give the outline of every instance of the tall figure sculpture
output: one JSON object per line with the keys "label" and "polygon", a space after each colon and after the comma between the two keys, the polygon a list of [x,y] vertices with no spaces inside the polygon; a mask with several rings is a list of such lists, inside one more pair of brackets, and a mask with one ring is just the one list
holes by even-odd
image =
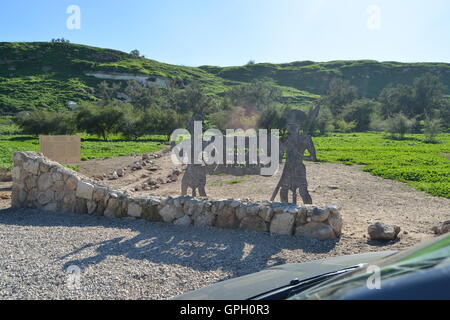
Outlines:
{"label": "tall figure sculpture", "polygon": [[195,121],[202,121],[202,118],[199,116],[193,116],[188,123],[188,130],[191,136],[190,138],[191,150],[191,161],[187,165],[185,172],[181,181],[181,193],[183,196],[187,195],[188,188],[192,188],[192,196],[196,198],[197,190],[201,197],[206,197],[205,184],[206,186],[206,176],[207,172],[205,164],[199,164],[195,163],[194,158],[197,157],[201,157],[201,154],[196,154],[194,147],[195,134],[203,134],[200,132],[195,132],[194,127]]}
{"label": "tall figure sculpture", "polygon": [[[290,190],[292,193],[292,202],[297,204],[297,191],[305,204],[312,204],[312,199],[308,191],[306,175],[306,169],[303,160],[310,160],[317,161],[316,153],[311,136],[308,133],[321,108],[318,105],[312,112],[307,125],[302,134],[299,133],[300,126],[300,122],[307,119],[306,114],[300,110],[290,110],[285,114],[287,125],[288,135],[285,141],[281,143],[280,150],[280,159],[286,152],[286,159],[284,168],[279,182],[271,197],[271,201],[275,201],[274,200],[279,191],[281,202],[289,202],[288,195]],[[308,156],[303,155],[307,149],[311,155]]]}

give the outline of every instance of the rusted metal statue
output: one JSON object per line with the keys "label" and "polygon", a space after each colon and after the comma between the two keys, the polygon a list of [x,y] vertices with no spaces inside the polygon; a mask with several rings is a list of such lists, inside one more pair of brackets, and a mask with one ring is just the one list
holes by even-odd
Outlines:
{"label": "rusted metal statue", "polygon": [[191,148],[191,161],[187,165],[187,167],[181,181],[181,193],[183,196],[187,195],[188,188],[191,188],[193,197],[197,197],[197,190],[200,197],[206,197],[206,190],[205,190],[207,170],[206,166],[203,164],[198,164],[194,162],[194,157],[201,157],[201,153],[196,154],[194,146],[195,134],[203,134],[195,132],[194,127],[195,121],[202,121],[202,118],[199,116],[193,116],[188,123],[188,130],[191,136],[190,140]]}
{"label": "rusted metal statue", "polygon": [[[272,202],[280,191],[280,202],[289,202],[288,195],[290,190],[292,193],[292,203],[297,203],[297,191],[305,204],[312,204],[312,199],[308,191],[306,175],[306,169],[303,160],[308,160],[317,161],[316,153],[311,136],[308,133],[319,112],[320,108],[318,105],[312,112],[307,125],[302,134],[299,133],[300,127],[300,122],[307,120],[306,114],[300,110],[290,110],[285,114],[287,125],[288,135],[285,141],[281,142],[280,149],[280,159],[282,159],[283,154],[286,153],[286,159],[284,168],[279,182],[271,197]],[[307,149],[311,155],[308,156],[303,155]]]}

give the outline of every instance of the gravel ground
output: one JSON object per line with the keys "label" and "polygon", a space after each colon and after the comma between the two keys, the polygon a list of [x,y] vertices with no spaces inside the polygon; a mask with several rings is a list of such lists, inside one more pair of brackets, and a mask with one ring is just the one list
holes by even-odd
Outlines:
{"label": "gravel ground", "polygon": [[[11,210],[10,205],[11,183],[0,183],[0,299],[166,299],[226,279],[258,271],[264,268],[278,264],[302,262],[334,256],[372,251],[391,250],[409,247],[432,237],[431,227],[449,219],[450,209],[450,199],[437,198],[415,190],[402,183],[373,176],[360,170],[360,166],[349,166],[327,163],[307,163],[311,194],[316,204],[335,204],[343,207],[344,229],[342,238],[336,241],[321,241],[232,230],[175,226],[171,224],[153,223],[138,220],[116,219],[83,215],[46,213],[35,210]],[[267,199],[279,178],[281,170],[274,177],[246,176],[237,178],[230,176],[208,176],[207,193],[214,198],[240,197],[244,194],[252,199]],[[367,241],[367,225],[377,221],[399,225],[402,229],[399,241],[384,244]],[[106,172],[133,162],[136,157],[123,157],[118,159],[83,163],[82,170],[85,174],[94,174],[97,167]],[[68,276],[67,269],[71,266],[78,266],[81,271],[80,289],[70,289],[67,284]],[[141,180],[142,170],[118,180],[109,182],[115,187],[127,188]],[[160,158],[156,164],[161,169],[151,175],[164,177],[174,168],[166,158]],[[157,192],[162,195],[179,195],[179,181],[161,187]],[[229,179],[242,179],[242,182],[231,186],[226,183]]]}
{"label": "gravel ground", "polygon": [[[266,267],[286,263],[302,262],[336,255],[401,248],[407,246],[407,242],[399,241],[382,246],[363,239],[344,236],[338,241],[321,241],[281,236],[271,236],[267,234],[209,228],[181,227],[169,224],[147,222],[140,220],[119,219],[71,214],[57,214],[23,209],[17,210],[5,209],[0,211],[0,299],[167,299],[218,281],[258,271]],[[81,269],[80,289],[69,288],[67,268],[74,265]]]}

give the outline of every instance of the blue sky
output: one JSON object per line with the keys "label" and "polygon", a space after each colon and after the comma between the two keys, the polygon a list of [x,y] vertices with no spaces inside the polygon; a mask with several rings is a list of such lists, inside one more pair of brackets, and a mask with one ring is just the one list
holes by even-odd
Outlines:
{"label": "blue sky", "polygon": [[[23,0],[0,0],[0,41],[48,41],[53,38],[65,37],[73,42],[126,51],[137,49],[147,57],[168,63],[193,66],[204,65],[242,65],[249,61],[281,63],[302,60],[325,61],[344,59],[372,59],[382,61],[394,61],[415,62],[421,61],[450,62],[450,0],[392,0],[388,1],[344,0],[143,0],[41,0],[37,1]],[[68,5],[78,5],[81,11],[81,29],[69,30],[65,24],[70,15],[66,13]]]}

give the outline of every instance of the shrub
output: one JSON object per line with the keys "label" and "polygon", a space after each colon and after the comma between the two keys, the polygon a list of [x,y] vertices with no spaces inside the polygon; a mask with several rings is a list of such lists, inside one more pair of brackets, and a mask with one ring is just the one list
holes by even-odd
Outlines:
{"label": "shrub", "polygon": [[338,132],[345,133],[351,132],[357,125],[358,124],[354,121],[348,122],[344,120],[338,120],[334,123],[336,123],[336,128]]}
{"label": "shrub", "polygon": [[427,118],[424,122],[424,126],[425,142],[430,143],[436,143],[436,136],[443,131],[443,123],[441,119],[435,118]]}
{"label": "shrub", "polygon": [[399,113],[389,118],[385,121],[385,131],[386,131],[391,134],[391,137],[400,139],[404,139],[405,134],[409,132],[414,122],[415,121],[408,118],[402,113]]}
{"label": "shrub", "polygon": [[334,120],[333,114],[332,113],[329,107],[325,106],[321,106],[320,112],[316,120],[313,124],[313,131],[317,131],[321,135],[327,135],[329,132],[334,131],[335,128],[333,124]]}
{"label": "shrub", "polygon": [[57,134],[61,135],[72,134],[76,132],[76,127],[73,114],[68,112],[63,113],[43,111],[34,111],[30,113],[28,112],[21,115],[16,118],[16,122],[20,128],[23,133],[28,134],[36,135],[47,134]]}
{"label": "shrub", "polygon": [[90,134],[97,135],[107,141],[109,133],[115,133],[119,132],[120,125],[124,122],[125,112],[119,104],[110,103],[103,106],[91,104],[86,104],[80,105],[77,109],[76,119],[78,128]]}

